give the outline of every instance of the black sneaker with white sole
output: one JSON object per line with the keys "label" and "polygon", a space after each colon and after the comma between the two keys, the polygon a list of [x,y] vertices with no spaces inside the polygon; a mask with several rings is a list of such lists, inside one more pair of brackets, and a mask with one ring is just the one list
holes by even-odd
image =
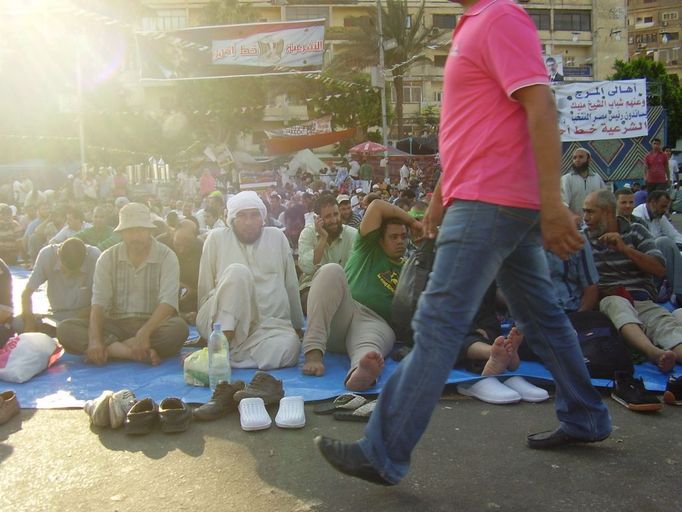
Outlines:
{"label": "black sneaker with white sole", "polygon": [[641,412],[648,412],[657,411],[661,409],[663,405],[657,396],[652,392],[646,390],[642,379],[635,379],[631,374],[624,372],[616,372],[614,382],[614,387],[612,391],[611,396],[614,400],[630,410]]}
{"label": "black sneaker with white sole", "polygon": [[666,389],[664,393],[663,398],[666,403],[670,405],[682,405],[682,376],[672,376],[668,379]]}

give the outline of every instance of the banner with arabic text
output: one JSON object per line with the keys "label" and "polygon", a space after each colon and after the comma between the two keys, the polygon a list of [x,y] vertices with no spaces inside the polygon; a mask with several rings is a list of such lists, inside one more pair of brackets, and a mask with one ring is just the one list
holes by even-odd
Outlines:
{"label": "banner with arabic text", "polygon": [[331,122],[331,115],[326,116],[309,121],[293,126],[271,131],[266,130],[265,133],[270,138],[274,137],[297,136],[305,136],[323,133],[327,133],[332,131]]}
{"label": "banner with arabic text", "polygon": [[552,85],[559,113],[559,125],[562,142],[611,139],[634,138],[648,135],[646,79],[607,81]]}
{"label": "banner with arabic text", "polygon": [[257,23],[236,25],[196,27],[166,32],[153,32],[139,33],[137,39],[142,80],[178,80],[299,73],[320,71],[323,63],[325,19],[288,22]]}

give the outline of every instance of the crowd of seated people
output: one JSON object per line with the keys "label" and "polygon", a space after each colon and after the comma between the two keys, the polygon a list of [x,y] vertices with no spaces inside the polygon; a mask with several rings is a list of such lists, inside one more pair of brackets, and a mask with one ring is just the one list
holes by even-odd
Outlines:
{"label": "crowd of seated people", "polygon": [[[31,190],[20,205],[15,197],[0,205],[0,257],[9,265],[20,264],[33,270],[23,293],[20,313],[9,302],[3,324],[7,331],[41,331],[57,337],[68,352],[83,355],[86,362],[100,365],[116,359],[130,359],[153,364],[178,353],[188,335],[188,325],[195,325],[204,341],[216,322],[220,323],[229,343],[233,367],[267,369],[295,366],[304,355],[303,374],[323,376],[325,352],[347,353],[351,361],[343,383],[349,390],[362,391],[374,386],[396,341],[391,325],[391,302],[407,251],[421,234],[421,221],[432,199],[433,181],[405,180],[387,185],[381,178],[352,190],[305,179],[256,191],[217,190],[217,183],[206,180],[197,197],[187,197],[186,173],[166,201],[154,196],[127,198],[135,192],[121,183],[104,190],[91,180],[83,180],[88,193],[81,191],[71,178],[63,190],[48,193]],[[586,246],[565,263],[548,253],[548,264],[560,302],[568,313],[599,311],[613,322],[625,342],[667,373],[682,357],[682,315],[670,314],[656,302],[664,278],[674,294],[682,293],[682,273],[675,235],[663,220],[670,198],[665,191],[651,193],[637,217],[630,190],[613,193],[601,188],[583,199]],[[517,368],[524,334],[515,330],[504,338],[490,307],[473,328],[457,363],[471,369],[474,361],[485,378]],[[46,282],[50,313],[35,315],[31,297]]]}

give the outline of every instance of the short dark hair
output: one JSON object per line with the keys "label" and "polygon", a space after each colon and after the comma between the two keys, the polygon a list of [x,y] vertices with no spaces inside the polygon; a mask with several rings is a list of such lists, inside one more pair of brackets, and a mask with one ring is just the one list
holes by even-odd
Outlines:
{"label": "short dark hair", "polygon": [[618,197],[622,195],[632,195],[634,194],[633,190],[629,187],[623,187],[615,191],[615,196]]}
{"label": "short dark hair", "polygon": [[403,197],[402,197],[398,199],[397,199],[394,204],[396,206],[404,209],[404,207],[410,207],[411,205],[411,201]]}
{"label": "short dark hair", "polygon": [[661,143],[661,139],[657,137],[656,137],[652,139],[652,144],[653,142],[657,142]]}
{"label": "short dark hair", "polygon": [[668,145],[667,145],[663,147],[663,151],[670,150],[672,153],[672,147]]}
{"label": "short dark hair", "polygon": [[669,201],[670,200],[670,196],[668,192],[664,190],[654,190],[648,194],[646,201],[647,203],[652,202],[658,202],[662,197],[666,197]]}
{"label": "short dark hair", "polygon": [[396,225],[407,226],[406,222],[401,219],[397,217],[389,217],[383,219],[380,228],[379,234],[380,238],[383,238],[387,229],[388,225]]}
{"label": "short dark hair", "polygon": [[78,208],[74,207],[69,207],[66,212],[67,214],[72,216],[82,221],[84,220],[84,214],[82,210]]}
{"label": "short dark hair", "polygon": [[368,207],[373,201],[381,199],[381,198],[380,194],[373,192],[371,192],[364,197],[364,200],[366,203]]}
{"label": "short dark hair", "polygon": [[86,249],[83,241],[75,237],[71,237],[64,241],[59,248],[58,252],[61,263],[70,270],[74,271],[80,269],[86,256]]}
{"label": "short dark hair", "polygon": [[313,209],[314,213],[320,215],[323,208],[330,206],[337,206],[337,201],[332,195],[328,194],[321,194],[316,200],[314,204]]}

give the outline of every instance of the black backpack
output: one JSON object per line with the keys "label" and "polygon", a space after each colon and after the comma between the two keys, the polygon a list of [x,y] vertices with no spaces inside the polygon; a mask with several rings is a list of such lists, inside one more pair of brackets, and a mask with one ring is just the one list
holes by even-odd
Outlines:
{"label": "black backpack", "polygon": [[411,326],[411,320],[416,310],[418,298],[426,287],[435,257],[435,241],[431,239],[424,239],[419,243],[415,252],[407,259],[402,268],[392,302],[392,326],[396,336],[396,340],[409,346],[413,345],[413,332]]}

